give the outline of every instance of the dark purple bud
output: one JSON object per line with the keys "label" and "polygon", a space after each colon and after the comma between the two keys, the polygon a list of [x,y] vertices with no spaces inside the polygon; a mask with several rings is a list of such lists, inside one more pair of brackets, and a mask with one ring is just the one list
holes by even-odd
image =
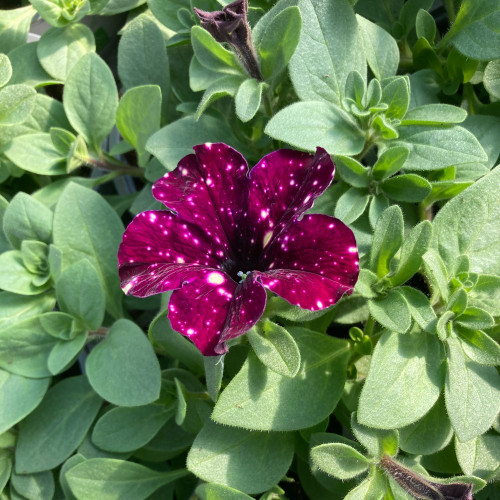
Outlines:
{"label": "dark purple bud", "polygon": [[445,484],[437,483],[431,481],[393,461],[390,457],[384,456],[378,465],[389,475],[409,494],[416,499],[425,500],[473,500],[472,493],[473,484],[459,483],[460,482]]}
{"label": "dark purple bud", "polygon": [[247,11],[248,7],[247,0],[236,0],[225,7],[220,11],[208,12],[195,8],[194,11],[200,20],[201,26],[205,29],[219,42],[224,42],[229,43],[251,77],[255,78],[260,81],[264,81],[257,60],[251,37],[251,32],[250,27],[247,21]]}

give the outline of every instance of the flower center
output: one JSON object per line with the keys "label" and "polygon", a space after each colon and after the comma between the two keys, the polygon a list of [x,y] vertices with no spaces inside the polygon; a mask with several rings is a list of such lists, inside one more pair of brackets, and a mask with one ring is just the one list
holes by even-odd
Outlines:
{"label": "flower center", "polygon": [[239,282],[240,283],[242,283],[246,278],[251,271],[246,271],[244,274],[242,271],[238,271],[237,274],[238,277],[241,278]]}

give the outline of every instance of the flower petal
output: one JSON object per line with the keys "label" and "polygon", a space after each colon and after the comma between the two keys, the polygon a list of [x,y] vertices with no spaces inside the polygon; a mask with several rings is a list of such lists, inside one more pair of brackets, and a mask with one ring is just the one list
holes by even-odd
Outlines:
{"label": "flower petal", "polygon": [[250,177],[251,181],[249,195],[249,215],[256,243],[261,248],[269,244],[273,235],[277,235],[287,224],[296,219],[313,205],[316,198],[321,195],[333,180],[335,167],[328,153],[323,148],[318,148],[315,155],[287,149],[282,149],[269,154],[261,159],[257,165],[251,170]]}
{"label": "flower petal", "polygon": [[325,308],[337,302],[344,293],[351,294],[359,273],[358,255],[355,238],[351,230],[339,220],[325,215],[314,214],[305,216],[299,221],[293,223],[274,239],[264,256],[267,271],[259,274],[262,284],[291,303],[305,309],[316,310]]}
{"label": "flower petal", "polygon": [[173,292],[169,305],[169,316],[173,329],[190,338],[202,353],[207,356],[224,354],[227,350],[225,342],[243,334],[251,328],[259,319],[264,311],[266,300],[266,292],[262,285],[249,276],[239,285],[222,273],[214,272],[202,279],[198,279]]}
{"label": "flower petal", "polygon": [[142,297],[178,288],[186,281],[191,281],[213,269],[219,269],[224,257],[223,248],[215,243],[200,226],[180,220],[182,218],[166,211],[150,211],[139,214],[126,229],[118,252],[119,272],[123,290],[127,293]]}
{"label": "flower petal", "polygon": [[175,170],[168,173],[153,185],[153,194],[155,198],[165,204],[168,208],[176,211],[182,219],[202,226],[208,234],[227,251],[239,252],[237,241],[246,239],[240,233],[247,226],[241,222],[246,215],[246,208],[248,196],[248,165],[239,152],[222,143],[207,143],[193,147],[196,153],[182,158]]}

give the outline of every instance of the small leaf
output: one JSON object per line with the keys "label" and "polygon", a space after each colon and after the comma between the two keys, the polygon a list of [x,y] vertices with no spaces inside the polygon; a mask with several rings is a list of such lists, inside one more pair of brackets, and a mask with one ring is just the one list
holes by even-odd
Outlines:
{"label": "small leaf", "polygon": [[391,147],[385,150],[378,158],[372,170],[372,175],[375,180],[383,180],[389,178],[403,168],[403,166],[409,154],[409,149],[403,146]]}
{"label": "small leaf", "polygon": [[390,206],[390,201],[382,194],[378,194],[380,195],[375,195],[371,197],[371,201],[368,212],[369,220],[371,227],[375,228],[379,218],[384,211]]}
{"label": "small leaf", "polygon": [[442,386],[444,375],[442,367],[442,358],[441,343],[436,336],[420,332],[403,335],[386,332],[382,336],[376,346],[370,364],[370,369],[361,393],[357,415],[358,422],[369,427],[385,429],[396,429],[413,423],[426,414],[438,399]]}
{"label": "small leaf", "polygon": [[375,229],[370,256],[370,266],[380,279],[389,272],[389,262],[399,249],[403,241],[403,217],[401,209],[396,204],[386,209],[379,218]]}
{"label": "small leaf", "polygon": [[274,115],[266,126],[265,133],[276,139],[284,141],[297,147],[313,152],[318,145],[329,151],[344,155],[354,155],[360,153],[364,144],[364,137],[353,121],[351,117],[340,108],[332,104],[315,101],[297,102],[286,107]]}
{"label": "small leaf", "polygon": [[416,25],[415,23],[417,38],[424,38],[431,44],[433,45],[437,30],[436,23],[433,17],[427,10],[423,9],[419,9],[416,18]]}
{"label": "small leaf", "polygon": [[343,480],[355,477],[366,471],[370,465],[370,461],[365,457],[353,448],[347,445],[340,443],[330,443],[317,446],[311,449],[311,457],[314,464],[323,471],[333,476]]}
{"label": "small leaf", "polygon": [[85,376],[77,376],[64,379],[51,388],[42,402],[24,421],[19,434],[16,450],[16,470],[22,474],[38,472],[51,469],[62,463],[78,446],[90,427],[103,401],[94,392],[88,383]]}
{"label": "small leaf", "polygon": [[263,88],[266,84],[262,82],[258,82],[257,80],[252,78],[244,81],[240,86],[236,94],[235,99],[236,113],[238,117],[242,122],[246,122],[252,119],[257,112],[260,106]]}
{"label": "small leaf", "polygon": [[385,297],[378,299],[368,301],[368,307],[370,312],[374,319],[384,327],[394,332],[405,333],[411,327],[411,318],[409,306],[401,292],[396,289],[392,289]]}
{"label": "small leaf", "polygon": [[52,499],[55,491],[55,485],[53,473],[50,471],[46,471],[35,474],[20,474],[13,470],[11,478],[11,486],[15,492],[22,496],[23,499],[31,500],[48,499]]}
{"label": "small leaf", "polygon": [[473,330],[456,325],[454,328],[461,341],[461,345],[466,355],[472,360],[480,364],[496,366],[500,364],[500,345],[485,333],[480,330]]}
{"label": "small leaf", "polygon": [[216,402],[218,397],[221,386],[224,368],[224,356],[204,356],[203,359],[205,371],[205,378],[208,392],[212,400]]}
{"label": "small leaf", "polygon": [[456,322],[463,326],[467,328],[476,329],[486,329],[492,327],[495,323],[491,315],[490,315],[485,311],[480,308],[471,306],[466,309],[458,318],[457,316]]}
{"label": "small leaf", "polygon": [[20,84],[15,84],[0,89],[0,125],[15,125],[24,122],[32,112],[35,105],[36,91],[32,88],[26,85]]}
{"label": "small leaf", "polygon": [[500,59],[497,59],[488,63],[485,69],[483,79],[483,83],[486,89],[490,95],[497,99],[500,99]]}
{"label": "small leaf", "polygon": [[274,78],[284,70],[293,54],[299,42],[302,20],[299,8],[295,6],[291,6],[284,9],[271,19],[262,35],[258,48],[260,56],[261,68],[264,79],[268,80]]}
{"label": "small leaf", "polygon": [[422,221],[413,228],[406,236],[401,247],[400,258],[396,270],[388,276],[393,286],[402,284],[409,280],[412,276],[418,272],[422,263],[422,257],[427,251],[431,241],[432,235],[432,224],[428,221]]}
{"label": "small leaf", "polygon": [[405,286],[398,289],[403,295],[409,307],[410,313],[417,324],[425,331],[432,334],[435,330],[437,317],[433,309],[427,296],[420,291],[414,288]]}
{"label": "small leaf", "polygon": [[429,104],[413,108],[408,111],[402,120],[401,125],[441,125],[459,123],[463,122],[467,118],[467,113],[464,109],[451,105],[438,103],[440,104]]}
{"label": "small leaf", "polygon": [[249,494],[264,492],[282,479],[290,465],[293,457],[293,435],[289,433],[263,432],[257,432],[218,425],[209,420],[194,441],[187,458],[187,468],[202,480],[222,484]]}
{"label": "small leaf", "polygon": [[252,500],[252,498],[246,494],[229,487],[218,484],[212,483],[203,483],[198,486],[195,491],[196,495],[202,500]]}
{"label": "small leaf", "polygon": [[159,362],[149,341],[137,325],[128,320],[122,319],[114,323],[103,341],[92,350],[86,361],[86,369],[89,380],[94,389],[105,399],[115,404],[125,406],[139,406],[151,403],[157,399],[160,393],[161,377]]}
{"label": "small leaf", "polygon": [[341,220],[346,224],[351,224],[359,218],[363,213],[370,199],[367,189],[362,189],[351,187],[340,196],[335,207],[335,216]]}
{"label": "small leaf", "polygon": [[451,422],[459,440],[463,442],[468,441],[485,432],[493,423],[500,409],[500,377],[495,367],[480,365],[472,361],[467,360],[460,342],[456,339],[448,338],[448,365],[445,392],[446,406]]}
{"label": "small leaf", "polygon": [[12,66],[9,57],[5,54],[0,54],[0,87],[1,87],[7,84],[11,78],[12,74]]}
{"label": "small leaf", "polygon": [[205,67],[211,70],[223,73],[234,74],[238,75],[244,73],[235,55],[230,51],[226,49],[212,37],[208,31],[198,26],[193,26],[191,30],[191,41],[195,56],[200,63]]}
{"label": "small leaf", "polygon": [[184,469],[161,472],[153,470],[134,462],[105,458],[92,458],[74,466],[66,474],[66,479],[74,495],[79,499],[97,498],[101,500],[144,500],[162,486],[173,482],[186,476],[188,472]]}
{"label": "small leaf", "polygon": [[300,352],[295,341],[286,329],[268,320],[263,320],[253,329],[248,332],[247,336],[253,349],[259,360],[263,363],[270,369],[282,375],[293,378],[298,372],[301,363]]}
{"label": "small leaf", "polygon": [[87,142],[95,151],[99,151],[101,143],[111,130],[115,123],[115,116],[118,105],[118,93],[113,75],[108,65],[96,54],[91,52],[81,57],[68,74],[64,88],[63,97],[64,110],[73,128],[84,137]]}
{"label": "small leaf", "polygon": [[447,301],[449,297],[448,274],[444,262],[435,250],[431,248],[422,257],[426,274],[431,284],[433,295],[440,295],[444,301]]}
{"label": "small leaf", "polygon": [[387,118],[401,119],[406,114],[410,100],[410,87],[409,78],[406,76],[396,76],[382,80],[382,102],[387,104],[388,108],[385,114]]}
{"label": "small leaf", "polygon": [[402,174],[383,181],[380,186],[383,193],[388,197],[397,201],[400,201],[413,203],[422,201],[428,196],[431,191],[431,184],[424,178],[415,174]]}
{"label": "small leaf", "polygon": [[342,179],[351,185],[358,188],[365,188],[369,186],[370,178],[370,169],[364,166],[356,160],[348,156],[336,155],[335,158],[335,166]]}

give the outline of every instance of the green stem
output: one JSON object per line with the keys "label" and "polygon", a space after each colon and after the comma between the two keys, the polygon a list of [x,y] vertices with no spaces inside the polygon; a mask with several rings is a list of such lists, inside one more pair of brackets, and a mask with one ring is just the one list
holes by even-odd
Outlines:
{"label": "green stem", "polygon": [[96,187],[106,183],[113,180],[121,175],[122,174],[118,171],[113,171],[109,173],[95,178],[94,183],[94,187]]}
{"label": "green stem", "polygon": [[273,114],[273,110],[272,99],[270,93],[271,92],[270,88],[269,88],[265,90],[264,95],[264,107],[266,114],[269,118],[272,118]]}
{"label": "green stem", "polygon": [[454,0],[444,0],[444,5],[448,14],[450,25],[455,21],[456,15],[456,11],[455,7]]}
{"label": "green stem", "polygon": [[365,324],[365,326],[363,332],[365,335],[371,337],[373,333],[375,322],[372,316],[370,315],[367,320]]}
{"label": "green stem", "polygon": [[111,161],[109,157],[100,160],[89,157],[81,158],[87,165],[94,168],[98,168],[107,170],[117,172],[122,175],[128,175],[140,177],[144,177],[145,173],[143,169],[135,166],[131,166],[122,162],[117,161]]}
{"label": "green stem", "polygon": [[428,220],[432,222],[433,218],[432,209],[432,203],[428,205],[427,205],[423,203],[419,203],[418,207],[419,219],[421,221]]}

